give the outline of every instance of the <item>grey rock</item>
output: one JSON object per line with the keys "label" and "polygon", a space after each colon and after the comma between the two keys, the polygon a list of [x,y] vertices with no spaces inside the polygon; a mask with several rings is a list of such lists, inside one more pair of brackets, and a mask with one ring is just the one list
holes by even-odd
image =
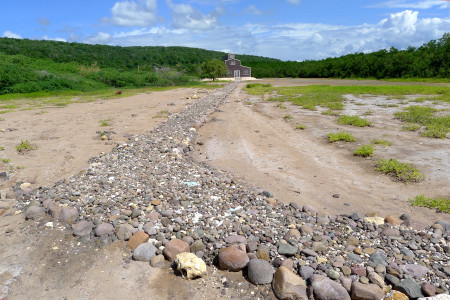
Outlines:
{"label": "grey rock", "polygon": [[300,275],[304,280],[308,280],[314,273],[315,270],[311,267],[306,265],[300,267]]}
{"label": "grey rock", "polygon": [[76,208],[72,207],[63,207],[59,216],[59,220],[63,223],[73,224],[78,218],[79,216],[78,211]]}
{"label": "grey rock", "polygon": [[45,216],[45,209],[44,207],[30,206],[25,212],[25,218],[28,219],[37,219],[42,217]]}
{"label": "grey rock", "polygon": [[304,249],[300,251],[307,256],[311,256],[316,257],[319,255],[316,252],[310,249]]}
{"label": "grey rock", "polygon": [[377,265],[381,265],[386,266],[388,265],[386,256],[382,253],[378,252],[374,252],[371,256],[370,254],[369,262],[370,261]]}
{"label": "grey rock", "polygon": [[347,253],[347,256],[349,260],[357,263],[361,263],[362,262],[362,258],[358,255],[353,253],[349,253],[348,255]]}
{"label": "grey rock", "polygon": [[139,261],[150,262],[152,258],[156,255],[156,251],[157,251],[156,247],[150,243],[141,243],[133,252],[133,259]]}
{"label": "grey rock", "polygon": [[417,282],[412,279],[408,278],[403,280],[400,283],[395,286],[394,285],[394,289],[399,291],[407,295],[408,297],[413,299],[423,297],[423,295],[421,291],[421,288]]}
{"label": "grey rock", "polygon": [[288,256],[292,256],[296,254],[298,251],[298,247],[290,245],[291,244],[281,243],[278,248],[278,253],[282,255]]}
{"label": "grey rock", "polygon": [[109,235],[113,233],[114,229],[113,225],[109,223],[101,223],[96,227],[95,232],[96,236],[98,236]]}
{"label": "grey rock", "polygon": [[128,240],[132,237],[134,228],[132,225],[128,224],[119,224],[115,229],[115,233],[118,239],[123,241],[127,241]]}
{"label": "grey rock", "polygon": [[389,274],[385,274],[385,280],[390,284],[393,286],[394,286],[400,283],[400,279],[393,275]]}
{"label": "grey rock", "polygon": [[229,244],[240,243],[245,243],[246,239],[244,236],[240,235],[230,235],[226,237],[225,236],[224,241]]}
{"label": "grey rock", "polygon": [[206,247],[202,241],[203,240],[198,240],[194,242],[193,242],[191,246],[190,245],[190,250],[192,253],[196,253],[200,251],[202,251],[206,249]]}
{"label": "grey rock", "polygon": [[74,235],[79,236],[89,236],[91,232],[93,227],[93,223],[91,221],[83,220],[82,220],[72,226]]}
{"label": "grey rock", "polygon": [[154,268],[160,268],[164,266],[164,262],[165,260],[164,256],[160,254],[161,255],[156,255],[150,259],[150,265]]}
{"label": "grey rock", "polygon": [[273,278],[273,269],[272,267],[267,261],[259,259],[251,259],[247,266],[248,270],[248,277],[250,281],[251,282],[258,285],[260,284],[264,284],[271,283]]}

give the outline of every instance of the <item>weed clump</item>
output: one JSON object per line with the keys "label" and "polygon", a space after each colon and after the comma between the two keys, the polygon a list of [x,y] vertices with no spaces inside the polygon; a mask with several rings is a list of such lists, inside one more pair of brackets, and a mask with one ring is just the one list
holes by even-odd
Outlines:
{"label": "weed clump", "polygon": [[27,140],[22,140],[16,147],[17,152],[22,154],[28,151],[35,150],[37,149],[37,146],[32,144]]}
{"label": "weed clump", "polygon": [[427,198],[423,195],[419,195],[414,198],[410,198],[409,201],[410,201],[412,206],[418,206],[422,207],[435,208],[440,211],[448,213],[450,213],[450,199],[448,198]]}
{"label": "weed clump", "polygon": [[379,173],[389,174],[393,176],[399,180],[405,182],[418,182],[424,179],[424,175],[420,173],[418,169],[409,163],[402,163],[395,159],[391,159],[387,160],[383,159],[378,161],[376,167],[376,171],[381,172]]}
{"label": "weed clump", "polygon": [[101,120],[99,121],[100,125],[100,126],[105,127],[110,126],[111,122],[111,119],[104,119],[106,120]]}
{"label": "weed clump", "polygon": [[450,130],[450,115],[446,115],[441,117],[436,117],[435,114],[438,110],[432,107],[424,106],[413,105],[413,106],[406,107],[404,111],[395,113],[394,116],[402,121],[410,123],[402,128],[405,130],[415,131],[419,129],[424,125],[426,126],[425,131],[421,133],[422,136],[432,138],[446,138],[446,136]]}
{"label": "weed clump", "polygon": [[328,136],[330,142],[340,141],[351,142],[356,142],[356,140],[351,133],[343,132],[340,132],[336,133],[329,133]]}
{"label": "weed clump", "polygon": [[340,114],[339,112],[334,111],[330,109],[329,109],[325,111],[322,111],[321,113],[322,115],[337,116],[341,115]]}
{"label": "weed clump", "polygon": [[357,156],[364,157],[368,157],[373,156],[373,154],[374,150],[375,150],[373,145],[363,145],[356,150],[355,149],[354,155]]}
{"label": "weed clump", "polygon": [[297,124],[295,128],[295,129],[299,130],[303,130],[306,129],[306,126],[302,124]]}
{"label": "weed clump", "polygon": [[392,145],[392,142],[382,139],[372,139],[371,142],[371,144],[378,144],[384,146],[382,147],[386,147]]}
{"label": "weed clump", "polygon": [[361,127],[372,126],[372,123],[369,121],[359,117],[360,116],[352,116],[344,115],[339,118],[338,123],[339,124],[347,125],[351,125]]}
{"label": "weed clump", "polygon": [[293,118],[292,115],[288,114],[284,116],[283,119],[287,121],[292,119]]}

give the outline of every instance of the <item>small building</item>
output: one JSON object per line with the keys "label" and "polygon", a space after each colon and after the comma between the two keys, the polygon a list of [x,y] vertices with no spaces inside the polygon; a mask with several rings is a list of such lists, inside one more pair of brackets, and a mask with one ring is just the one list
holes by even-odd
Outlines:
{"label": "small building", "polygon": [[241,65],[241,61],[235,58],[235,54],[229,54],[224,57],[224,61],[228,69],[228,77],[231,78],[251,77],[251,68],[249,67],[243,66]]}

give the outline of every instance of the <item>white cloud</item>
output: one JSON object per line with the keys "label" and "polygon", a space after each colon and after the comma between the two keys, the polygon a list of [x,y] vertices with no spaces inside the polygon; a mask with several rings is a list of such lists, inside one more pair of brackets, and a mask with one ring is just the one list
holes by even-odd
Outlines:
{"label": "white cloud", "polygon": [[254,5],[250,5],[249,7],[244,10],[244,13],[252,15],[262,15],[264,12],[260,10],[256,7]]}
{"label": "white cloud", "polygon": [[[248,54],[278,58],[288,60],[322,59],[328,57],[333,57],[358,52],[371,52],[389,48],[393,46],[399,49],[404,49],[410,46],[419,46],[433,39],[441,38],[445,32],[450,32],[450,18],[420,18],[419,12],[408,10],[393,14],[376,23],[351,26],[338,26],[319,23],[286,23],[273,26],[266,23],[250,23],[239,27],[217,26],[201,31],[193,30],[188,27],[178,28],[155,26],[117,33],[112,35],[105,33],[100,33],[96,36],[89,37],[85,42],[132,46],[158,45],[165,46],[181,46],[201,48],[220,51],[226,49],[233,53]],[[184,9],[188,12],[190,7],[178,7]]]}
{"label": "white cloud", "polygon": [[3,33],[3,37],[18,39],[22,39],[22,37],[18,34],[12,32],[8,30]]}
{"label": "white cloud", "polygon": [[49,37],[46,35],[45,35],[40,39],[44,40],[48,40],[57,41],[66,42],[68,41],[64,38],[57,37],[55,38]]}
{"label": "white cloud", "polygon": [[170,0],[166,0],[167,4],[172,10],[172,24],[174,28],[183,28],[193,30],[208,30],[214,28],[217,24],[217,16],[223,14],[224,12],[223,8],[217,8],[212,12],[206,15],[192,6],[188,4],[175,4]]}
{"label": "white cloud", "polygon": [[150,26],[154,24],[158,21],[157,10],[157,4],[156,0],[140,0],[136,1],[120,1],[115,3],[111,10],[112,18],[103,18],[103,21],[109,23],[120,26]]}
{"label": "white cloud", "polygon": [[442,9],[446,8],[450,8],[450,4],[448,1],[444,0],[434,0],[412,1],[400,0],[396,0],[394,1],[389,1],[376,5],[371,6],[373,7],[387,7],[392,8],[415,9],[428,9],[436,6]]}
{"label": "white cloud", "polygon": [[293,4],[298,5],[300,2],[300,0],[287,0],[287,2]]}
{"label": "white cloud", "polygon": [[98,34],[94,36],[90,36],[85,39],[84,42],[90,44],[109,44],[111,37],[111,35],[107,33],[101,32],[98,33]]}

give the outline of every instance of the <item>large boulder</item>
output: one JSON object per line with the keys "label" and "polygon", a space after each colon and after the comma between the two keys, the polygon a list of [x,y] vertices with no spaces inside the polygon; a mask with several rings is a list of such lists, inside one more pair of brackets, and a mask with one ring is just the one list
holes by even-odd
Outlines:
{"label": "large boulder", "polygon": [[83,220],[82,220],[72,226],[74,235],[79,236],[89,236],[91,232],[93,227],[93,223],[91,221]]}
{"label": "large boulder", "polygon": [[382,288],[375,284],[364,284],[359,282],[355,282],[352,284],[351,295],[351,299],[354,300],[379,300],[384,298],[384,292]]}
{"label": "large boulder", "polygon": [[45,208],[43,207],[31,206],[26,210],[25,214],[25,218],[28,219],[37,219],[42,217],[45,216]]}
{"label": "large boulder", "polygon": [[249,261],[247,254],[243,251],[235,247],[228,247],[222,248],[219,252],[219,265],[221,269],[232,271],[239,271],[246,267]]}
{"label": "large boulder", "polygon": [[250,281],[251,282],[258,285],[259,284],[264,284],[271,283],[273,278],[273,269],[271,265],[267,261],[259,259],[251,259],[247,266],[248,270],[248,277]]}
{"label": "large boulder", "polygon": [[76,208],[72,207],[63,207],[59,216],[59,220],[63,223],[73,224],[78,218],[79,216],[78,211]]}
{"label": "large boulder", "polygon": [[175,263],[177,267],[177,271],[179,271],[185,279],[193,279],[202,277],[203,275],[207,275],[207,271],[205,262],[194,254],[192,253],[184,252],[176,255]]}
{"label": "large boulder", "polygon": [[314,299],[317,300],[331,300],[329,299],[338,300],[349,300],[351,299],[346,289],[340,284],[332,280],[331,280],[324,276],[313,274],[310,278],[311,285],[313,289]]}
{"label": "large boulder", "polygon": [[163,254],[168,261],[173,262],[176,258],[177,255],[184,252],[190,252],[190,247],[188,243],[179,239],[173,239],[167,243],[163,251]]}
{"label": "large boulder", "polygon": [[141,243],[133,252],[133,259],[139,261],[150,262],[151,260],[156,254],[157,249],[156,248],[153,244],[149,243]]}
{"label": "large boulder", "polygon": [[125,241],[129,240],[132,236],[134,227],[130,224],[118,224],[115,229],[115,233],[119,241],[120,240]]}
{"label": "large boulder", "polygon": [[287,300],[307,300],[306,285],[305,281],[287,268],[282,266],[275,272],[272,284],[274,293],[278,299]]}

